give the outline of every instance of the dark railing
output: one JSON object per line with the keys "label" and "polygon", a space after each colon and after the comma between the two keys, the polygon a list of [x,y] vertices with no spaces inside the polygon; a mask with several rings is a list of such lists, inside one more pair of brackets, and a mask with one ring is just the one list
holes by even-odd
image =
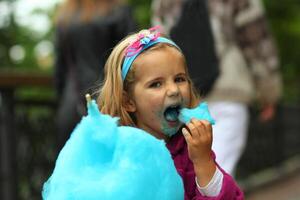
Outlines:
{"label": "dark railing", "polygon": [[271,121],[267,123],[261,123],[258,119],[258,114],[252,110],[247,145],[244,153],[237,167],[237,178],[246,193],[250,193],[262,186],[284,179],[287,175],[299,172],[300,168],[300,105],[287,105],[279,104],[276,117]]}
{"label": "dark railing", "polygon": [[[28,199],[41,199],[41,195],[42,185],[50,175],[52,171],[56,157],[55,144],[55,112],[56,104],[55,99],[39,98],[24,99],[16,95],[18,90],[25,87],[38,87],[53,90],[52,85],[52,78],[47,75],[43,75],[35,73],[2,73],[0,70],[0,93],[1,97],[0,106],[0,125],[1,129],[0,154],[1,183],[0,200]],[[275,119],[267,123],[263,124],[259,122],[255,109],[251,109],[251,119],[249,131],[248,143],[243,156],[239,163],[237,171],[237,179],[243,183],[245,187],[252,187],[246,182],[247,178],[256,173],[269,168],[280,168],[285,161],[295,156],[300,155],[300,106],[280,105],[278,108],[278,113]]]}
{"label": "dark railing", "polygon": [[[19,130],[19,117],[16,113],[18,112],[19,101],[16,97],[17,89],[27,87],[52,87],[52,77],[38,73],[33,73],[25,72],[27,73],[6,71],[2,70],[0,73],[0,124],[1,131],[0,136],[0,182],[1,186],[0,195],[0,199],[5,200],[12,200],[19,199],[19,191],[21,187],[19,177],[21,177],[20,169],[25,169],[28,167],[20,164],[18,148],[21,141],[22,131],[26,130],[26,128],[30,126],[30,122],[27,123],[23,130]],[[24,176],[30,176],[35,169],[34,167],[25,172]],[[37,104],[37,102],[32,101],[31,104]],[[45,99],[42,103],[46,103]]]}
{"label": "dark railing", "polygon": [[254,111],[251,115],[251,120],[249,132],[248,143],[244,154],[239,164],[239,176],[244,177],[254,172],[270,167],[275,166],[285,161],[289,158],[291,158],[300,154],[300,106],[284,105],[279,105],[277,111],[278,112],[275,118],[271,121],[267,123],[263,123],[259,122]]}

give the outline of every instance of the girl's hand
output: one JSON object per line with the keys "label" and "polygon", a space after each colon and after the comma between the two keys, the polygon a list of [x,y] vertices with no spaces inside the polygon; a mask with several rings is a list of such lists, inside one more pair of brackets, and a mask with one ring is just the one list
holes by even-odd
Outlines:
{"label": "girl's hand", "polygon": [[202,120],[192,119],[190,123],[186,124],[186,125],[188,129],[184,128],[183,127],[182,132],[186,140],[188,147],[189,157],[191,161],[195,164],[199,164],[205,162],[206,162],[211,159],[212,134],[212,128],[211,124],[207,121],[206,120]]}
{"label": "girl's hand", "polygon": [[188,146],[189,159],[193,162],[194,167],[197,178],[198,184],[201,186],[205,186],[208,184],[215,172],[216,166],[212,157],[211,158],[212,136],[212,127],[210,123],[206,120],[202,120],[192,119],[190,123],[186,124],[187,128],[183,128],[182,131]]}

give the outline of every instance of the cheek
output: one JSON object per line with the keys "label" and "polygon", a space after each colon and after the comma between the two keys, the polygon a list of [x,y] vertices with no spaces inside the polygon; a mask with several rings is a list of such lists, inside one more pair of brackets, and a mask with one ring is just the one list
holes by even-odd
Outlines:
{"label": "cheek", "polygon": [[158,109],[161,105],[162,99],[161,95],[157,92],[152,92],[154,93],[145,93],[145,94],[142,101],[144,101],[144,102],[148,107],[149,105],[148,109],[150,109],[154,111]]}
{"label": "cheek", "polygon": [[162,100],[158,95],[154,95],[154,94],[150,96],[149,95],[147,99],[144,99],[145,103],[144,105],[146,110],[148,110],[150,115],[148,116],[151,120],[156,121],[159,119],[160,122],[163,115],[163,105]]}
{"label": "cheek", "polygon": [[154,119],[160,116],[161,116],[161,109],[160,98],[158,98],[154,95],[148,95],[146,94],[142,97],[144,98],[137,98],[137,111],[143,112],[140,114],[143,114],[148,118],[151,120],[156,120]]}
{"label": "cheek", "polygon": [[149,106],[150,111],[151,110],[152,117],[155,118],[160,118],[163,114],[163,112],[160,104],[159,103],[154,101],[152,105],[151,103]]}
{"label": "cheek", "polygon": [[191,87],[190,89],[189,85],[185,87],[184,88],[182,91],[182,95],[184,100],[184,104],[186,105],[190,105],[191,101]]}

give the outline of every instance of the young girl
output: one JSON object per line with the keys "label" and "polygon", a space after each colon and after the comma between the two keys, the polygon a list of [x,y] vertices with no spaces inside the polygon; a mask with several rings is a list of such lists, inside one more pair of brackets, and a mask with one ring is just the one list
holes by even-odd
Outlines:
{"label": "young girl", "polygon": [[193,119],[184,125],[179,121],[178,117],[179,109],[184,107],[192,108],[199,104],[199,97],[189,77],[185,59],[180,49],[175,43],[168,39],[159,36],[159,33],[152,29],[142,31],[126,38],[117,45],[112,52],[105,66],[105,80],[101,89],[98,101],[98,105],[102,113],[120,118],[120,125],[137,127],[144,130],[155,137],[164,140],[172,156],[176,168],[183,180],[185,192],[185,200],[192,199],[221,199],[225,200],[238,199],[243,199],[243,194],[236,184],[232,177],[225,173],[214,161],[215,157],[211,149],[212,139],[212,126],[208,121]]}

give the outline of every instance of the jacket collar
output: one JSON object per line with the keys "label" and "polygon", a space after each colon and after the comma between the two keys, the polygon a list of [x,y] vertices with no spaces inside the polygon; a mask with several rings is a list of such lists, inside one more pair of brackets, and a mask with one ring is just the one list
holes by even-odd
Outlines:
{"label": "jacket collar", "polygon": [[185,144],[185,140],[181,132],[182,131],[178,131],[179,132],[174,135],[174,137],[173,135],[170,139],[166,144],[166,146],[169,150],[172,156],[175,155],[176,155],[183,149],[184,149]]}

